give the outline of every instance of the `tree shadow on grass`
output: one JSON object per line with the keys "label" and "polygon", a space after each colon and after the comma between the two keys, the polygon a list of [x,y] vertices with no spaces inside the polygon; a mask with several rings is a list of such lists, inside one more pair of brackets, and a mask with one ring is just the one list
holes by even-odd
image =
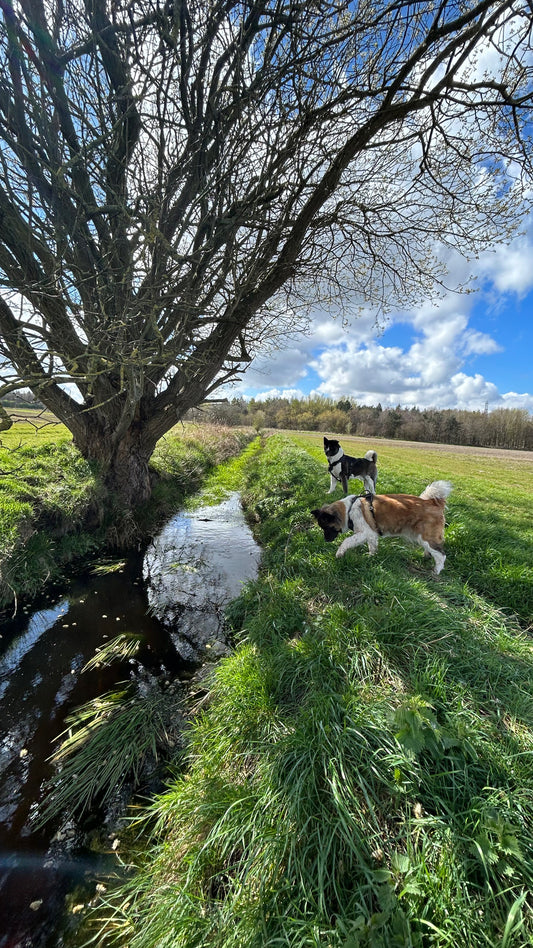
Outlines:
{"label": "tree shadow on grass", "polygon": [[[338,561],[311,542],[302,560],[302,537],[294,536],[285,555],[282,581],[261,580],[244,595],[246,638],[258,667],[271,716],[278,721],[275,740],[260,738],[263,773],[268,769],[273,798],[284,802],[291,839],[287,866],[296,866],[303,853],[298,842],[305,837],[306,884],[316,911],[327,906],[331,917],[347,918],[360,891],[363,932],[377,911],[391,939],[394,926],[411,925],[420,933],[426,921],[459,937],[464,922],[500,937],[513,902],[533,881],[533,843],[527,760],[532,744],[533,704],[533,659],[531,647],[514,620],[453,577],[436,579],[416,560],[409,570],[400,544],[384,545],[372,560],[360,551]],[[338,864],[348,867],[349,882],[339,875]],[[297,902],[291,897],[285,911],[297,912]],[[472,935],[469,944],[483,944],[481,933]],[[389,895],[388,910],[379,907],[385,891]],[[439,888],[435,880],[447,873]]]}

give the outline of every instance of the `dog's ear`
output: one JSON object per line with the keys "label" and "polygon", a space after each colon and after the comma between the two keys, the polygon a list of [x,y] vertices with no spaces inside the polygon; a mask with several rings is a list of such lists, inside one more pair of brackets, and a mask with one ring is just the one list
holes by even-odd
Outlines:
{"label": "dog's ear", "polygon": [[336,519],[336,515],[324,509],[316,509],[311,511],[312,515],[319,521],[334,522]]}

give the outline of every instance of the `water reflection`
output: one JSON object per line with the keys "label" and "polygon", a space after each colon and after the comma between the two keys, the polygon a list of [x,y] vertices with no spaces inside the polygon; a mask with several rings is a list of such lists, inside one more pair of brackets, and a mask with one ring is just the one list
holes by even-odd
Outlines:
{"label": "water reflection", "polygon": [[137,666],[122,663],[80,674],[85,663],[103,643],[116,636],[118,631],[137,630],[143,635],[144,661],[155,670],[170,663],[172,673],[183,667],[167,632],[148,611],[147,599],[141,583],[142,559],[134,556],[119,572],[102,576],[88,571],[72,579],[67,590],[43,603],[32,614],[23,612],[1,624],[0,691],[0,847],[3,857],[0,864],[0,948],[45,945],[50,932],[50,919],[59,914],[65,889],[95,870],[95,857],[83,850],[75,826],[60,841],[52,839],[58,825],[35,831],[32,816],[46,780],[51,776],[50,756],[58,734],[64,729],[66,717],[78,706],[135,674]]}
{"label": "water reflection", "polygon": [[62,615],[66,614],[69,604],[68,599],[62,599],[51,608],[36,612],[30,619],[26,632],[10,644],[6,653],[0,660],[0,699],[3,696],[9,684],[10,675],[17,669],[25,655],[32,649],[41,636],[49,630]]}
{"label": "water reflection", "polygon": [[238,595],[243,583],[256,575],[260,553],[259,549],[246,525],[238,493],[234,492],[218,506],[204,506],[189,512],[182,512],[171,520],[148,549],[144,559],[143,574],[150,605],[153,611],[171,631],[172,639],[180,655],[185,659],[193,661],[202,657],[206,644],[223,640],[223,613],[228,601]]}
{"label": "water reflection", "polygon": [[[95,857],[82,848],[75,826],[52,840],[56,826],[35,832],[31,818],[51,771],[48,759],[67,716],[78,706],[113,688],[117,682],[136,677],[140,669],[175,679],[201,657],[207,643],[223,636],[223,607],[256,572],[260,553],[244,520],[238,493],[217,507],[205,507],[173,518],[145,553],[130,556],[119,570],[106,574],[88,571],[73,578],[61,593],[44,599],[33,612],[20,611],[17,617],[0,622],[0,871],[0,948],[37,948],[58,944],[53,934],[65,891],[81,878],[96,876]],[[98,648],[121,633],[140,634],[143,643],[135,659],[80,672]]]}

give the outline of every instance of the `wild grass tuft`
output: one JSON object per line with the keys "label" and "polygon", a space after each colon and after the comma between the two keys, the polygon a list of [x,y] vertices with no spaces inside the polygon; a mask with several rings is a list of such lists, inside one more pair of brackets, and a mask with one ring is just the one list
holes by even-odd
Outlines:
{"label": "wild grass tuft", "polygon": [[67,728],[58,738],[59,746],[50,759],[56,768],[36,817],[34,825],[39,826],[60,816],[80,816],[96,805],[101,806],[127,782],[134,788],[138,783],[143,768],[149,755],[155,761],[163,749],[168,754],[174,740],[168,737],[172,717],[178,715],[176,695],[153,685],[147,688],[126,686],[122,691],[109,692],[79,707],[67,720]]}
{"label": "wild grass tuft", "polygon": [[95,653],[86,663],[81,670],[84,672],[96,668],[109,665],[118,660],[126,661],[134,658],[138,651],[143,638],[140,634],[130,633],[122,633],[106,643],[102,646],[96,649]]}

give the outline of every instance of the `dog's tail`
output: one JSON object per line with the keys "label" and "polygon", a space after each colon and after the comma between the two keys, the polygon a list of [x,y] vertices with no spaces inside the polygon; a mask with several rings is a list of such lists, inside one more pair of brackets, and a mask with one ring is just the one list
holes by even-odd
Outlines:
{"label": "dog's tail", "polygon": [[421,499],[432,499],[445,501],[452,490],[452,485],[449,481],[440,480],[430,483],[420,495]]}
{"label": "dog's tail", "polygon": [[377,452],[372,450],[370,450],[366,452],[365,457],[368,461],[372,462],[375,464],[377,461]]}

